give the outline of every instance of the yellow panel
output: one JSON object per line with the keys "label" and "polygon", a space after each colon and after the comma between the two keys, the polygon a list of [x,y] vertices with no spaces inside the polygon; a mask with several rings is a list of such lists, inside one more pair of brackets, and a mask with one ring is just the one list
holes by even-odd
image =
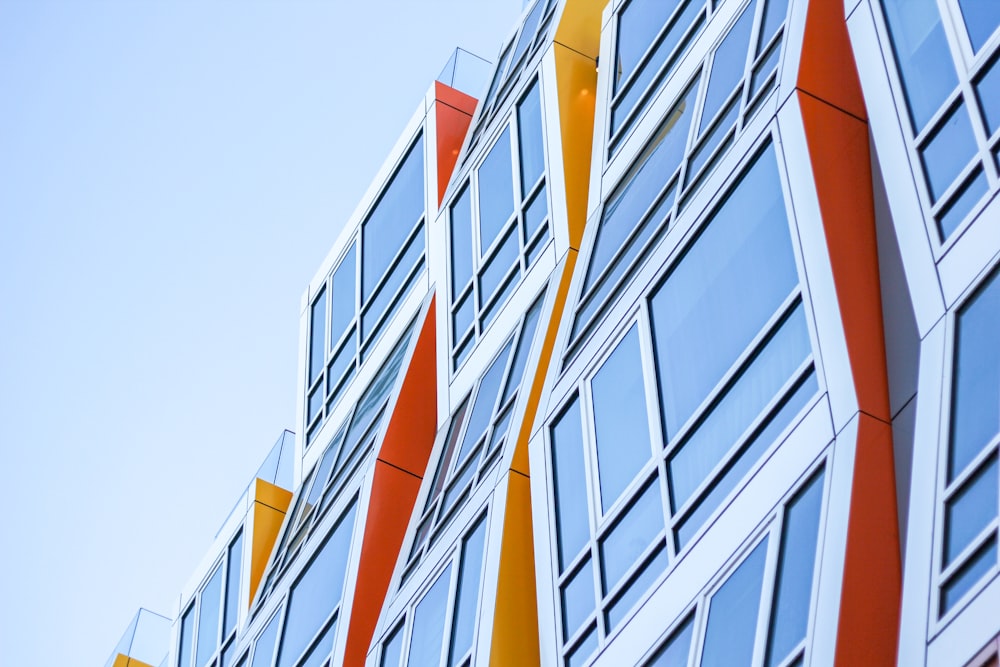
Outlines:
{"label": "yellow panel", "polygon": [[290,491],[261,479],[255,479],[254,498],[254,502],[259,502],[283,512],[287,511],[293,494]]}
{"label": "yellow panel", "polygon": [[504,523],[490,660],[490,665],[528,667],[540,664],[537,608],[529,479],[516,472],[508,472],[509,478]]}
{"label": "yellow panel", "polygon": [[251,511],[252,516],[251,529],[251,554],[249,588],[247,599],[248,608],[254,598],[263,575],[293,494],[257,478],[255,492],[255,498]]}
{"label": "yellow panel", "polygon": [[[595,61],[570,48],[556,44],[554,50],[559,108],[559,119],[563,154],[562,161],[565,177],[568,224],[570,247],[579,249],[586,220],[594,123],[597,74]],[[599,33],[599,23],[596,27]]]}
{"label": "yellow panel", "polygon": [[567,0],[554,38],[556,43],[564,45],[595,60],[598,56],[600,47],[600,32],[602,13],[608,0]]}
{"label": "yellow panel", "polygon": [[134,658],[128,658],[127,660],[126,667],[154,667],[148,663],[138,660]]}
{"label": "yellow panel", "polygon": [[123,654],[119,653],[114,658],[113,667],[129,667],[129,657]]}

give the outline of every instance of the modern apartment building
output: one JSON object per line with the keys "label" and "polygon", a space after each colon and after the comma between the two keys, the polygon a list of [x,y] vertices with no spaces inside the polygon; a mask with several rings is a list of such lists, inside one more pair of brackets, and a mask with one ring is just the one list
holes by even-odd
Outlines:
{"label": "modern apartment building", "polygon": [[594,666],[998,665],[1000,610],[998,547],[1000,475],[1000,3],[993,0],[534,0],[504,42],[484,91],[453,88],[457,61],[432,85],[302,297],[297,435],[283,434],[182,592],[156,661],[117,650],[108,663],[175,667],[565,665]]}

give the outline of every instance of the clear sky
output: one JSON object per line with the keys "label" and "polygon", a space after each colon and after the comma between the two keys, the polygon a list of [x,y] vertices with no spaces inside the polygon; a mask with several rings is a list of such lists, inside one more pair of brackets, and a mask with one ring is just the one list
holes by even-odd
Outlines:
{"label": "clear sky", "polygon": [[103,665],[139,605],[173,616],[179,592],[211,542],[217,528],[283,427],[294,428],[298,319],[301,293],[424,94],[456,45],[493,59],[521,10],[522,0],[227,0],[0,0],[0,451],[3,463],[0,487],[0,665]]}

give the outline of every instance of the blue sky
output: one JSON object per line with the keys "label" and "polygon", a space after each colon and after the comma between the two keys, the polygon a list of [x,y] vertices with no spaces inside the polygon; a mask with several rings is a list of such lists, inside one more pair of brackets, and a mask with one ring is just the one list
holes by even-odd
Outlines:
{"label": "blue sky", "polygon": [[139,606],[173,615],[179,590],[197,565],[221,521],[282,429],[294,426],[299,297],[432,80],[457,45],[493,59],[521,10],[521,0],[374,1],[308,0],[0,0],[0,448],[6,477],[0,485],[4,558],[0,574],[0,663],[12,665],[102,665]]}

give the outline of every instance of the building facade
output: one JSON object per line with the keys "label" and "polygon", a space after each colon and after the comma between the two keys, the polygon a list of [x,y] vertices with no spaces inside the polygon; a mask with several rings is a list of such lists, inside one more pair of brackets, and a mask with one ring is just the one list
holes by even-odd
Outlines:
{"label": "building facade", "polygon": [[[997,665],[1000,629],[998,543],[1000,472],[1000,4],[991,0],[534,0],[505,41],[483,91],[453,88],[457,61],[432,86],[302,296],[297,437],[286,432],[225,523],[179,600],[161,664],[170,667],[567,665],[767,665]],[[108,664],[155,664],[118,651]]]}

